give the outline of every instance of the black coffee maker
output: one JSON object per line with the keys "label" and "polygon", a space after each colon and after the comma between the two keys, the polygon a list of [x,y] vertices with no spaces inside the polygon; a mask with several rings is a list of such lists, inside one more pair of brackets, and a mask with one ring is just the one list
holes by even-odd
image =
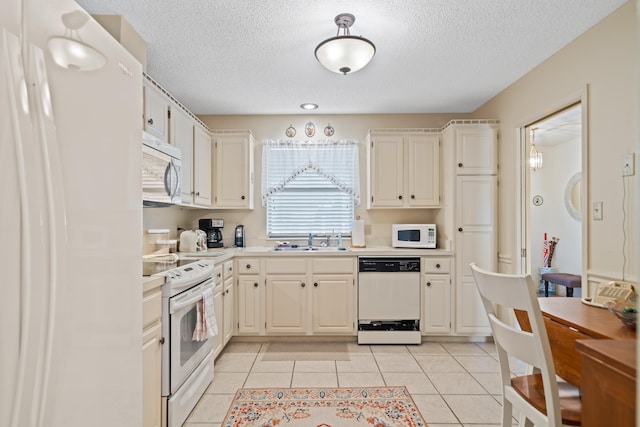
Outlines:
{"label": "black coffee maker", "polygon": [[224,221],[221,219],[199,219],[199,229],[205,232],[207,236],[207,248],[223,248],[223,238],[222,233],[220,229],[224,227]]}

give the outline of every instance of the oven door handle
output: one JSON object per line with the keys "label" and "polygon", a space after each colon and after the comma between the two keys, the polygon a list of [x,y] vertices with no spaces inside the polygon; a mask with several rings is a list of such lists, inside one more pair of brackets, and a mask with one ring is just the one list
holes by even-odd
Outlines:
{"label": "oven door handle", "polygon": [[202,294],[207,289],[213,289],[213,281],[211,280],[203,286],[200,292],[191,297],[187,299],[181,299],[172,304],[169,311],[172,315],[193,304],[203,299]]}

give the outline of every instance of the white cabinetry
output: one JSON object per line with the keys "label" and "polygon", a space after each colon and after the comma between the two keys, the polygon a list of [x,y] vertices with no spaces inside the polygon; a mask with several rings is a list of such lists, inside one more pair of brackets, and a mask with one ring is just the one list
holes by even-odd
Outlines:
{"label": "white cabinetry", "polygon": [[491,331],[476,285],[468,265],[475,261],[479,266],[490,271],[497,271],[497,164],[496,160],[497,146],[497,132],[495,124],[453,124],[448,126],[443,133],[444,143],[452,146],[454,165],[450,185],[445,185],[447,195],[447,204],[454,207],[447,213],[450,226],[445,228],[445,233],[452,239],[456,254],[455,271],[455,299],[456,303],[455,332],[461,334],[489,335]]}
{"label": "white cabinetry", "polygon": [[368,136],[367,151],[367,184],[369,196],[367,204],[367,208],[436,208],[440,206],[440,185],[439,180],[440,172],[439,133],[409,132],[386,130],[370,131]]}
{"label": "white cabinetry", "polygon": [[[263,258],[264,278],[264,298],[260,298],[260,288],[259,260],[252,258],[237,258],[238,284],[238,334],[297,335],[355,335],[355,257],[297,257],[275,256]],[[264,310],[264,331],[260,328],[261,306]]]}
{"label": "white cabinetry", "polygon": [[216,322],[218,329],[218,333],[213,338],[214,347],[213,350],[213,355],[214,359],[221,353],[224,345],[223,343],[222,330],[224,312],[223,301],[223,289],[224,291],[222,276],[222,265],[216,265],[213,272],[214,282],[214,289],[213,293],[214,303],[214,310]]}
{"label": "white cabinetry", "polygon": [[218,327],[222,326],[221,331],[223,348],[227,344],[233,335],[234,330],[233,326],[234,312],[234,304],[235,306],[233,289],[234,275],[233,260],[229,260],[224,263],[223,272],[223,320]]}
{"label": "white cabinetry", "polygon": [[237,313],[237,333],[240,335],[246,334],[251,335],[257,335],[261,333],[264,322],[262,314],[262,307],[265,298],[261,296],[262,288],[260,285],[261,281],[260,270],[260,260],[256,258],[238,258],[236,264],[238,273]]}
{"label": "white cabinetry", "polygon": [[144,130],[154,136],[165,142],[169,142],[169,100],[154,83],[144,78],[143,92],[144,108]]}
{"label": "white cabinetry", "polygon": [[440,334],[449,334],[451,330],[451,258],[422,257],[422,273],[421,283],[423,291],[422,314],[422,320],[421,327],[423,335]]}
{"label": "white cabinetry", "polygon": [[213,135],[214,145],[214,183],[213,208],[220,209],[253,209],[254,203],[254,137],[250,131],[215,131]]}
{"label": "white cabinetry", "polygon": [[162,279],[158,279],[159,285],[143,292],[142,358],[143,366],[143,427],[160,427],[162,422],[161,372],[162,342],[163,344],[161,319],[162,311],[162,298],[161,289]]}
{"label": "white cabinetry", "polygon": [[318,258],[311,259],[312,266],[311,270],[312,276],[312,330],[312,334],[355,334],[355,277],[354,272],[356,267],[354,258]]}
{"label": "white cabinetry", "polygon": [[305,334],[307,330],[307,313],[308,309],[307,286],[307,275],[306,258],[272,258],[265,260],[265,267],[266,289],[265,293],[266,333],[275,335],[284,334]]}
{"label": "white cabinetry", "polygon": [[181,150],[182,177],[181,186],[181,205],[207,208],[211,207],[212,179],[211,174],[212,154],[211,137],[206,127],[155,82],[148,78],[144,80],[144,130],[163,141],[174,145]]}

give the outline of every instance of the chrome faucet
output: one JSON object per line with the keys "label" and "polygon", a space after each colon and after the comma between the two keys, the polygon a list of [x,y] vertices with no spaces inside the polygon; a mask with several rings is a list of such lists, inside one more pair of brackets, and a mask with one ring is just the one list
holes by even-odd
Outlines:
{"label": "chrome faucet", "polygon": [[308,239],[308,246],[309,248],[313,247],[313,242],[314,236],[310,233],[309,232]]}

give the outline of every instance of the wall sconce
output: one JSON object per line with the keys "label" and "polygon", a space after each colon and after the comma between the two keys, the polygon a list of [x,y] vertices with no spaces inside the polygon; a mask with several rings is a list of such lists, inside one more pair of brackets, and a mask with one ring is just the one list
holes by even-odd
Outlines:
{"label": "wall sconce", "polygon": [[543,158],[542,153],[537,151],[535,147],[535,127],[531,131],[531,146],[529,156],[529,165],[532,171],[535,171],[541,169],[543,164]]}

